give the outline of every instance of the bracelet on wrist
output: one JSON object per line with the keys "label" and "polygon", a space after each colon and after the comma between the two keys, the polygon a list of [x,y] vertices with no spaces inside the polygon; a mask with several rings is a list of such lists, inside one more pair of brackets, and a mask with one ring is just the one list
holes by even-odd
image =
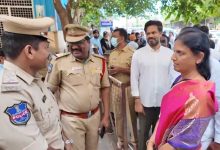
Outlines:
{"label": "bracelet on wrist", "polygon": [[71,138],[70,140],[67,140],[66,139],[65,144],[72,144],[73,142],[73,140]]}

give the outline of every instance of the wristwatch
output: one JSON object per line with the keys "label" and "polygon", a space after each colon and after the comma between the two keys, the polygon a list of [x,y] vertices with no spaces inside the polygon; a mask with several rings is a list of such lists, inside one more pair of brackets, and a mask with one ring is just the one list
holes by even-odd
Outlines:
{"label": "wristwatch", "polygon": [[65,141],[65,144],[72,144],[73,142],[73,140],[71,139],[69,139]]}

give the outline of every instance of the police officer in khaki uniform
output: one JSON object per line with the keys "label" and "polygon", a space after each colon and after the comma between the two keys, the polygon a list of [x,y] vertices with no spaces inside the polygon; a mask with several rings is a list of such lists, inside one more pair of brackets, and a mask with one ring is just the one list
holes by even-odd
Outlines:
{"label": "police officer in khaki uniform", "polygon": [[[114,77],[123,83],[131,82],[130,81],[130,71],[131,61],[134,50],[130,47],[128,46],[126,42],[127,38],[127,34],[126,30],[122,28],[118,28],[113,31],[111,41],[112,44],[115,48],[111,54],[110,52],[108,67],[109,65],[109,73]],[[131,142],[136,150],[137,146],[137,125],[136,114],[134,110],[134,100],[132,99],[130,87],[128,87],[126,91],[126,102],[127,116],[123,116],[127,118],[128,122],[128,126],[130,130],[131,136]],[[123,138],[122,140],[123,132],[123,127],[121,115],[122,111],[121,110],[121,102],[120,93],[117,89],[113,89],[115,87],[112,87],[112,99],[113,110],[115,115],[116,125],[116,133],[118,137],[118,141],[117,146],[120,150],[123,146]]]}
{"label": "police officer in khaki uniform", "polygon": [[0,150],[64,150],[64,143],[62,139],[60,121],[59,110],[53,95],[42,82],[37,74],[37,71],[46,66],[49,54],[48,43],[47,39],[42,33],[47,31],[49,26],[53,23],[53,19],[49,18],[31,19],[7,16],[1,15],[0,18],[3,23],[4,30],[3,37],[3,48],[6,58],[3,69],[0,74],[0,142]]}
{"label": "police officer in khaki uniform", "polygon": [[73,150],[97,150],[98,140],[98,130],[100,123],[100,111],[99,109],[100,95],[104,105],[104,115],[101,122],[101,126],[107,127],[109,123],[109,87],[110,85],[108,77],[108,73],[106,67],[105,59],[101,56],[93,54],[90,54],[90,40],[88,36],[89,31],[87,28],[77,25],[70,24],[65,27],[66,33],[66,39],[68,46],[69,53],[61,56],[55,60],[48,71],[48,74],[45,81],[47,82],[49,88],[55,93],[58,89],[60,94],[58,102],[61,113],[61,121],[63,125],[63,129],[64,137],[66,145],[72,145]]}

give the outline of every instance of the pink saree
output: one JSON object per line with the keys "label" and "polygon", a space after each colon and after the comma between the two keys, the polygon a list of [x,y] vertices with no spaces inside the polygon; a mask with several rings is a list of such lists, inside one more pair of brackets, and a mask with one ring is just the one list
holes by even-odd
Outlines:
{"label": "pink saree", "polygon": [[163,98],[161,105],[161,110],[160,117],[155,139],[155,143],[157,148],[167,143],[171,144],[175,149],[188,150],[196,150],[200,149],[201,138],[210,120],[218,109],[217,104],[215,97],[215,86],[213,82],[208,81],[186,80],[188,81],[183,81],[175,85]]}

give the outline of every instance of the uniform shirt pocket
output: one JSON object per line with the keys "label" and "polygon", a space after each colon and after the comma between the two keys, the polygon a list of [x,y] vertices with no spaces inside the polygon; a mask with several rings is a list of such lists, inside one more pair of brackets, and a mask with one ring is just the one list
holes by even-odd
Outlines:
{"label": "uniform shirt pocket", "polygon": [[84,83],[82,82],[86,79],[83,79],[83,76],[82,71],[77,71],[72,70],[64,72],[63,79],[64,80],[68,82],[70,84],[74,86],[80,85]]}

